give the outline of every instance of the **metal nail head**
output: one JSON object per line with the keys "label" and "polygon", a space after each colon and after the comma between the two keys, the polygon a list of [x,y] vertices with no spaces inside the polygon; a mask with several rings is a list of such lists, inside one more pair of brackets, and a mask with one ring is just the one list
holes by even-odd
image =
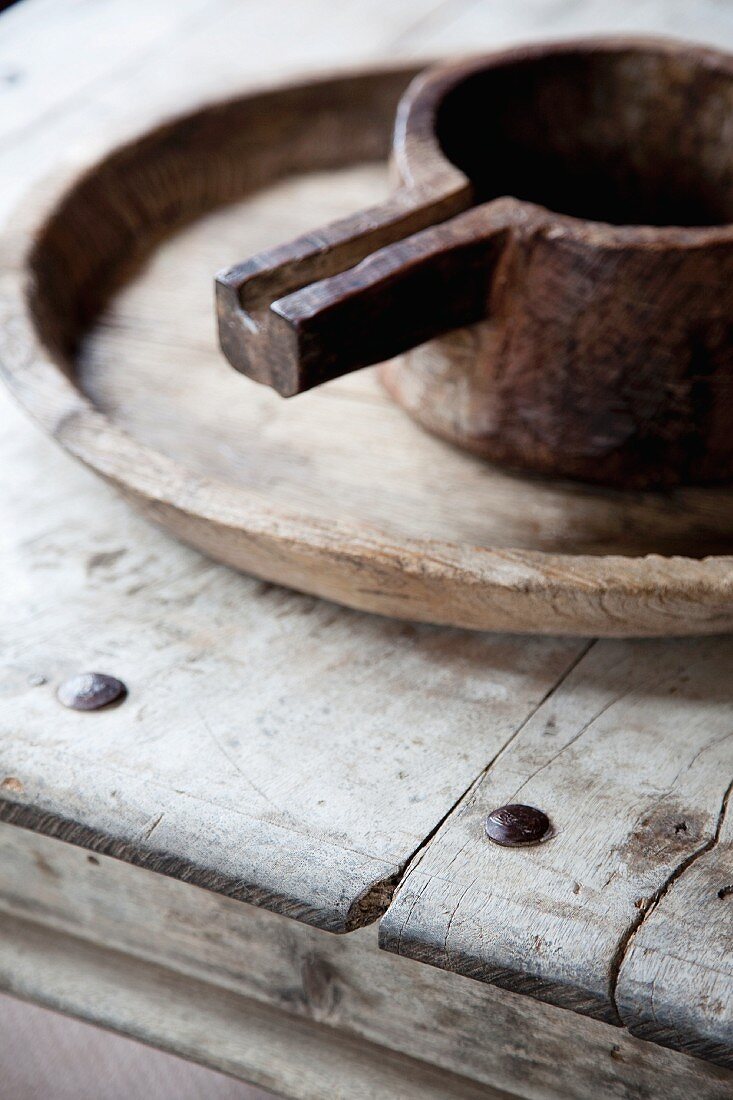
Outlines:
{"label": "metal nail head", "polygon": [[485,820],[485,832],[489,839],[502,846],[514,847],[538,844],[552,836],[552,828],[548,816],[541,810],[531,806],[520,804],[509,804],[495,809]]}
{"label": "metal nail head", "polygon": [[123,700],[127,693],[126,684],[111,675],[95,672],[86,672],[70,678],[60,685],[56,693],[59,701],[66,707],[81,711],[94,711]]}

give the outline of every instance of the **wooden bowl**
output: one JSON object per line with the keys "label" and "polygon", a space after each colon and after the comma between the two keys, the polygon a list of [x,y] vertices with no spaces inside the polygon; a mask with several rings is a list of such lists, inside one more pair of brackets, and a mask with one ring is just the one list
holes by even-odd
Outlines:
{"label": "wooden bowl", "polygon": [[250,254],[387,195],[386,159],[395,105],[414,72],[399,70],[355,73],[241,96],[165,123],[124,145],[108,134],[107,153],[85,166],[62,170],[26,202],[5,233],[0,254],[0,361],[5,379],[20,402],[62,446],[118,488],[154,521],[215,559],[265,578],[354,607],[408,619],[482,629],[574,634],[647,635],[710,633],[733,626],[733,490],[723,487],[634,494],[509,475],[423,432],[388,399],[370,370],[328,384],[291,403],[233,373],[218,354],[211,301],[211,274],[225,249]]}
{"label": "wooden bowl", "polygon": [[384,372],[389,391],[420,423],[460,446],[515,468],[631,489],[733,480],[733,153],[727,134],[733,117],[733,55],[680,42],[655,39],[604,38],[536,44],[438,66],[417,77],[400,101],[392,149],[398,185],[387,201],[242,262],[219,276],[218,310],[222,349],[236,368],[290,396],[357,368],[417,349]]}

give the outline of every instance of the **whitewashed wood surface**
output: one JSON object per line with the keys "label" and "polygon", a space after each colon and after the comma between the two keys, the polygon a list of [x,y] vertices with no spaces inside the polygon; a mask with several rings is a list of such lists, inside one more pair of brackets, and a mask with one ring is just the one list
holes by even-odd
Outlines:
{"label": "whitewashed wood surface", "polygon": [[637,1035],[704,1057],[710,1057],[724,1065],[730,1065],[733,1046],[733,1015],[731,1011],[731,986],[733,982],[733,953],[731,946],[733,891],[733,824],[729,810],[730,784],[714,828],[709,830],[698,854],[668,879],[663,897],[653,906],[631,938],[621,964],[615,996],[620,1014]]}
{"label": "whitewashed wood surface", "polygon": [[[730,642],[598,643],[585,653],[581,643],[480,637],[387,623],[259,585],[212,565],[154,531],[32,429],[1,395],[0,525],[3,815],[341,931],[380,916],[406,863],[415,856],[383,925],[385,945],[448,969],[459,969],[626,1025],[643,1036],[730,1064],[733,1009],[730,963],[733,866],[724,800],[731,778]],[[601,3],[594,0],[483,4],[472,0],[321,3],[207,0],[140,5],[26,0],[0,17],[0,213],[7,213],[32,181],[58,161],[99,143],[106,125],[128,122],[132,133],[163,108],[175,110],[273,75],[372,58],[474,51],[522,39],[606,31],[662,31],[733,47],[733,7],[713,0]],[[543,848],[509,856],[482,842],[480,814],[520,790],[559,821],[558,837]],[[52,687],[65,673],[96,665],[129,681],[131,697],[120,709],[96,716],[61,712]],[[49,682],[31,687],[28,674],[44,674]]]}
{"label": "whitewashed wood surface", "polygon": [[[381,926],[384,947],[612,1022],[627,1021],[634,1030],[643,1031],[630,1003],[616,1006],[619,968],[625,986],[651,977],[650,967],[662,966],[667,981],[656,993],[654,1038],[674,1040],[664,1029],[686,1012],[700,1054],[706,1028],[714,1028],[719,1046],[731,1025],[733,982],[730,951],[731,909],[717,894],[729,881],[724,869],[711,864],[697,889],[699,900],[691,910],[676,903],[672,883],[683,883],[716,842],[733,775],[733,639],[646,645],[633,642],[597,642],[510,743],[411,866]],[[550,816],[556,835],[542,846],[526,849],[497,848],[487,843],[481,825],[492,808],[515,801],[538,806]],[[699,978],[716,962],[716,998],[702,996],[684,973],[680,950],[699,963]],[[647,939],[656,947],[656,959],[645,963],[639,945]]]}
{"label": "whitewashed wood surface", "polygon": [[[505,638],[402,624],[354,613],[243,577],[167,540],[44,441],[28,435],[15,409],[5,421],[2,445],[12,477],[0,489],[19,538],[0,557],[5,580],[0,605],[6,668],[0,718],[5,735],[0,744],[0,816],[125,858],[339,932],[374,918],[386,908],[391,880],[578,653],[582,644],[574,640]],[[128,684],[129,696],[123,706],[93,715],[67,710],[54,697],[61,680],[84,668],[110,671]]]}
{"label": "whitewashed wood surface", "polygon": [[394,1098],[479,1096],[492,1100],[518,1095],[529,1100],[655,1100],[722,1100],[731,1093],[733,1074],[710,1064],[632,1037],[625,1030],[378,950],[376,924],[341,937],[142,869],[7,825],[0,825],[0,864],[10,869],[0,882],[0,987],[124,1031],[298,1098]]}

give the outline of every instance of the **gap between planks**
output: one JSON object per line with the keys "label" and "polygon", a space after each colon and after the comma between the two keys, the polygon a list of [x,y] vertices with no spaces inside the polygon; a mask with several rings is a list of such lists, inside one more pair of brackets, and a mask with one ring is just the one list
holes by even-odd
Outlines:
{"label": "gap between planks", "polygon": [[[0,791],[0,821],[67,842],[76,846],[112,857],[182,881],[193,881],[199,887],[258,906],[274,909],[293,919],[309,922],[309,916],[302,904],[294,903],[292,898],[279,897],[277,907],[266,890],[250,885],[243,891],[240,881],[230,879],[219,871],[204,868],[194,859],[142,847],[130,838],[110,836],[101,830],[77,820],[24,803],[3,799]],[[592,638],[581,642],[555,680],[519,722],[499,750],[473,777],[447,810],[413,850],[398,865],[396,871],[371,883],[351,904],[343,928],[326,928],[330,931],[349,933],[381,919],[390,907],[395,891],[408,871],[417,866],[437,833],[451,816],[470,795],[543,705],[547,702],[588,655],[597,640]],[[151,817],[141,833],[146,842],[165,818],[165,811]]]}
{"label": "gap between planks", "polygon": [[[732,782],[726,786],[720,784],[717,804],[710,805],[707,812],[707,828],[697,839],[696,847],[685,854],[680,853],[676,861],[669,860],[663,877],[648,894],[643,887],[644,875],[638,876],[637,886],[641,894],[636,902],[637,912],[632,911],[626,927],[620,920],[609,920],[609,928],[615,927],[616,937],[609,942],[608,960],[604,992],[606,1011],[598,1016],[598,991],[585,1003],[562,995],[563,979],[562,955],[557,960],[560,969],[548,974],[539,968],[533,982],[505,981],[501,966],[509,967],[505,974],[517,976],[511,961],[506,961],[518,947],[512,945],[513,941],[500,938],[502,949],[498,955],[471,942],[471,935],[481,940],[485,920],[490,919],[479,900],[474,900],[464,921],[464,929],[459,931],[459,953],[461,947],[470,954],[454,964],[448,953],[448,942],[455,916],[464,898],[477,884],[469,882],[472,858],[461,837],[461,825],[453,829],[453,839],[444,834],[436,844],[423,846],[417,858],[402,876],[407,881],[427,857],[427,871],[420,870],[406,891],[403,883],[387,917],[380,927],[380,944],[383,948],[445,969],[452,970],[475,979],[536,997],[562,1007],[602,1019],[606,1022],[628,1030],[635,1035],[695,1054],[696,1050],[677,1041],[663,1042],[648,1031],[642,1032],[633,1013],[633,1004],[630,995],[624,999],[620,991],[633,976],[627,974],[626,961],[631,955],[637,933],[645,927],[645,923],[659,907],[675,885],[690,880],[691,870],[702,857],[714,851],[719,842],[723,842],[727,818],[727,809],[733,787]],[[553,755],[535,772],[531,772],[531,738],[523,757],[519,757],[522,766],[529,765],[529,780],[520,766],[519,774],[512,777],[513,768],[510,763],[504,779],[499,778],[499,795],[495,804],[513,801],[531,780],[532,776],[547,768],[560,753]],[[475,800],[474,794],[483,784],[489,774],[495,774],[497,763],[508,753],[522,730],[518,729],[471,787],[462,800],[470,808]],[[626,690],[617,691],[624,684],[619,684],[605,706],[586,722],[587,714],[582,714],[582,728],[578,734],[576,730],[560,752],[565,751],[612,706],[629,694]],[[574,668],[581,666],[595,644],[591,642],[546,695],[544,702],[551,701]],[[689,772],[703,752],[729,739],[730,731],[709,742],[686,762],[685,771]],[[485,813],[492,801],[484,795],[473,808],[470,827],[472,836],[478,827],[478,812]],[[724,1057],[710,1053],[711,1047],[709,1042],[703,1056],[724,1066],[730,1066],[729,1054],[723,1049]],[[676,777],[665,783],[665,795],[647,808],[646,813],[676,789],[680,773],[678,768]],[[450,875],[450,865],[460,858],[466,850],[467,867]],[[668,764],[674,764],[673,743],[662,742],[661,750],[668,757]],[[567,961],[568,966],[577,968],[577,961],[584,958],[581,950],[575,959],[573,952]],[[507,896],[507,902],[513,897],[515,910],[521,909],[521,897],[515,892]],[[522,729],[531,724],[533,716],[542,708],[542,702],[523,723]],[[641,679],[635,682],[633,691],[638,693],[645,681]],[[490,851],[484,853],[486,862],[491,863],[492,855]],[[662,674],[661,684],[673,670],[667,670]],[[690,694],[694,699],[703,686],[698,684],[697,690]],[[511,890],[511,875],[503,885]],[[487,903],[493,888],[489,886],[485,896]],[[433,889],[426,898],[422,897],[431,885]],[[504,895],[500,893],[496,904],[500,905]],[[541,923],[534,926],[535,931],[542,928]],[[666,813],[674,813],[674,805]],[[728,774],[720,777],[727,782]],[[632,1005],[627,1011],[626,1000]],[[506,779],[516,779],[512,785]],[[592,980],[587,990],[593,990]],[[622,671],[625,665],[620,662],[619,667]],[[441,882],[449,884],[443,889]],[[500,875],[496,882],[502,884]],[[724,717],[719,713],[718,722]],[[543,806],[544,802],[532,802]],[[461,818],[460,811],[455,817]],[[522,780],[517,787],[517,779]],[[419,881],[422,874],[424,882]]]}
{"label": "gap between planks", "polygon": [[353,925],[355,928],[382,918],[389,908],[395,891],[407,873],[416,867],[433,839],[445,823],[472,793],[539,710],[561,686],[572,672],[584,659],[599,639],[585,640],[579,652],[574,655],[555,682],[538,701],[510,735],[504,744],[459,795],[430,831],[399,868],[398,872],[388,879],[376,884],[352,905],[352,911],[358,907],[365,914],[372,914],[369,919]]}
{"label": "gap between planks", "polygon": [[407,873],[417,867],[433,839],[447,821],[471,795],[540,709],[559,689],[576,667],[580,665],[597,642],[597,637],[586,641],[578,653],[573,657],[554,683],[539,700],[481,771],[477,774],[404,863],[394,881],[390,895],[389,903],[378,917],[382,917],[391,903],[393,894]]}
{"label": "gap between planks", "polygon": [[635,938],[647,919],[667,895],[672,887],[697,860],[715,848],[719,841],[733,787],[732,779],[724,794],[714,831],[710,837],[694,851],[686,856],[673,870],[662,885],[652,896],[646,905],[641,908],[638,916],[630,925],[626,933],[621,937],[616,954],[612,962],[609,990],[611,1004],[621,1026],[625,1026],[633,1021],[626,1020],[618,1005],[617,996],[619,980],[624,963],[631,950]]}

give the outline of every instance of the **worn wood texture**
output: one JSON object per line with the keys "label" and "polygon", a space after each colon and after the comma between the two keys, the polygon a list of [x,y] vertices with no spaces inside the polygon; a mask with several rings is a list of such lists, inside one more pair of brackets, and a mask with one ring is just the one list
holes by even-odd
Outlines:
{"label": "worn wood texture", "polygon": [[733,1068],[733,920],[730,909],[733,902],[733,824],[729,807],[730,787],[723,801],[716,827],[669,880],[661,896],[654,902],[640,927],[633,932],[618,974],[616,1000],[620,1014],[632,1033]]}
{"label": "worn wood texture", "polygon": [[[115,861],[6,825],[0,827],[0,912],[0,985],[35,999],[46,1000],[140,1034],[157,1045],[170,1046],[295,1096],[342,1095],[412,1096],[411,1087],[444,1096],[509,1094],[536,1100],[614,1100],[619,1097],[716,1100],[730,1094],[732,1074],[634,1038],[623,1031],[514,994],[379,951],[374,926],[339,937]],[[180,1006],[195,1003],[198,1032],[185,1022]],[[243,1032],[238,1046],[232,1046],[225,1011]],[[161,997],[173,999],[172,1012],[152,1012]],[[369,1051],[377,1062],[381,1048],[385,1064],[365,1072]],[[348,1090],[348,1060],[355,1058],[353,1091]],[[289,1051],[282,1039],[293,1026],[297,1038]],[[103,954],[79,943],[79,938],[107,951]],[[303,1078],[299,1082],[295,1062],[303,1058]],[[60,950],[69,956],[65,968],[57,960]],[[325,1047],[324,1064],[318,1069],[320,1044]],[[146,980],[137,959],[151,967]],[[146,1009],[135,1021],[140,1001]],[[23,920],[23,928],[5,922]]]}
{"label": "worn wood texture", "polygon": [[[608,31],[667,31],[730,46],[733,42],[733,16],[729,8],[713,0],[691,5],[683,0],[639,5],[637,0],[621,0],[612,7],[598,0],[560,6],[552,0],[535,0],[530,4],[477,5],[471,0],[451,0],[430,5],[408,1],[399,5],[380,0],[346,0],[319,20],[302,0],[285,0],[279,7],[282,33],[272,34],[273,5],[267,0],[253,0],[245,6],[226,0],[207,3],[199,16],[184,4],[167,5],[185,18],[165,29],[165,53],[150,48],[149,21],[126,19],[126,0],[110,0],[98,6],[99,20],[79,19],[63,50],[65,80],[42,80],[47,66],[37,48],[43,25],[44,50],[58,57],[68,5],[56,5],[50,0],[26,0],[2,15],[0,98],[9,127],[18,97],[32,108],[8,140],[0,140],[0,161],[3,167],[0,210],[5,215],[26,191],[30,180],[44,173],[59,155],[85,162],[105,148],[110,133],[132,136],[161,116],[197,106],[206,97],[228,95],[232,88],[280,69],[290,71],[294,66],[321,67],[324,63],[405,52],[423,56],[492,48],[502,43],[557,34]],[[200,559],[146,530],[111,495],[77,470],[11,413],[2,399],[5,486],[14,480],[23,507],[17,512],[7,497],[2,514],[11,518],[0,526],[0,547],[8,585],[3,587],[3,627],[11,637],[18,620],[27,628],[26,606],[38,619],[38,642],[52,649],[76,614],[74,603],[82,586],[89,588],[77,637],[79,648],[64,668],[78,667],[75,660],[103,659],[105,667],[117,666],[118,645],[129,623],[127,618],[114,638],[109,623],[126,605],[137,619],[136,633],[149,629],[144,604],[145,589],[151,592],[159,618],[167,613],[166,585],[191,580],[190,604],[205,604],[209,569]],[[441,1046],[440,1063],[455,1064],[444,1048],[453,1046],[462,1067],[476,1062],[486,1074],[488,1065],[500,1064],[499,1078],[514,1092],[510,1082],[531,1079],[532,1097],[557,1096],[559,1068],[570,1058],[574,1067],[566,1094],[583,1100],[590,1095],[660,1096],[724,1096],[730,1091],[729,1081],[698,1061],[691,1063],[629,1039],[626,1032],[486,985],[436,970],[435,978],[457,983],[458,995],[449,997],[444,983],[428,998],[424,992],[432,984],[433,972],[403,960],[420,977],[407,982],[408,1000],[396,1000],[398,1011],[385,1017],[399,1044],[403,1036],[416,1057],[436,1040]],[[284,1030],[278,1023],[278,1015],[267,1016],[267,1026],[248,1032],[246,1057],[242,1053],[250,1006],[240,1015],[233,1001],[207,998],[211,983],[177,985],[175,998],[165,970],[154,969],[148,961],[138,967],[127,957],[108,964],[109,954],[85,945],[77,954],[78,940],[52,937],[47,927],[37,936],[30,923],[5,924],[2,941],[4,984],[23,973],[23,995],[53,1003],[98,1022],[146,1037],[240,1075],[267,1074],[267,1062],[281,1057],[282,1091],[321,1097],[330,1080],[337,1080],[338,1058],[324,1061],[323,1078],[301,1056],[295,1069],[287,1069],[288,1055],[305,1050],[289,1016]],[[708,553],[721,552],[730,536],[730,505],[690,490],[664,497],[640,496],[626,519],[611,495],[600,509],[596,494],[559,485],[541,487],[503,476],[492,479],[491,510],[475,507],[481,496],[473,471],[480,468],[467,457],[442,448],[441,474],[459,460],[463,478],[453,478],[453,488],[430,518],[436,530],[460,525],[461,535],[474,544],[486,542],[489,529],[499,545],[570,549],[579,531],[587,554],[621,547],[623,553],[643,554],[655,549],[666,554],[687,553],[696,524],[698,543]],[[150,415],[146,418],[140,388],[129,389],[122,402],[141,431],[166,437],[166,448],[176,445],[172,424],[179,411],[170,402],[182,389],[174,384],[176,362],[186,373],[190,417],[199,400],[195,386],[203,360],[190,351],[189,333],[203,334],[206,348],[212,347],[210,310],[198,311],[188,289],[176,300],[175,264],[197,263],[203,285],[220,262],[224,242],[245,254],[363,205],[365,195],[377,202],[385,192],[379,171],[371,172],[347,184],[338,176],[324,205],[320,205],[324,180],[302,181],[270,215],[251,218],[266,231],[262,239],[248,240],[243,224],[249,217],[248,205],[220,214],[202,225],[200,242],[194,245],[195,227],[158,254],[152,266],[167,266],[166,296],[180,305],[162,340],[169,342],[178,330],[186,339],[172,342],[172,354],[153,355],[149,325],[142,340],[131,331],[130,319],[145,296],[143,275],[135,307],[135,286],[115,304],[115,318],[98,330],[87,352],[98,362],[92,370],[102,391],[112,384],[101,369],[106,341],[110,369],[118,354],[156,380],[149,391]],[[689,865],[678,864],[678,876],[648,915],[649,925],[664,918],[667,953],[651,954],[643,922],[631,941],[616,989],[618,1007],[631,1024],[662,1042],[671,1040],[685,1049],[706,1054],[725,1032],[725,1021],[715,1006],[708,1012],[705,955],[711,965],[707,972],[716,990],[727,987],[713,975],[726,967],[719,953],[728,949],[719,923],[710,924],[712,947],[708,954],[704,939],[692,940],[687,929],[665,918],[666,907],[682,895],[688,879],[699,882],[709,866],[714,871],[713,896],[701,888],[696,898],[701,914],[699,925],[688,912],[689,927],[698,932],[709,917],[725,912],[706,907],[725,900],[717,898],[717,872],[728,882],[732,878],[723,861],[725,831],[722,827],[718,843]],[[288,436],[287,413],[275,417],[272,406],[257,403],[257,413],[247,420],[250,398],[238,398],[214,381],[216,365],[207,365],[216,394],[216,415],[225,425],[229,414],[242,424],[235,457],[244,454],[248,461],[226,463],[226,446],[219,449],[197,421],[192,421],[189,444],[196,463],[193,477],[221,463],[235,480],[244,479],[251,451],[244,450],[251,432]],[[404,491],[420,470],[430,472],[432,497],[442,492],[442,477],[434,477],[433,450],[423,446],[424,435],[415,429],[399,463],[393,451],[395,475],[380,482],[380,497],[388,500],[388,524],[416,529],[425,515],[420,498]],[[359,377],[334,384],[330,399],[339,418],[343,416],[349,392],[359,393],[359,415],[349,417],[358,439],[362,421],[374,442],[371,454],[388,453],[392,419],[399,414],[382,397],[368,372]],[[323,937],[333,949],[350,950],[359,938],[375,936],[373,927],[335,939],[312,929],[166,879],[155,877],[153,883],[181,892],[180,905],[204,899],[245,917],[281,922],[293,934]],[[328,404],[318,404],[314,394],[305,396],[296,416],[301,430],[322,431],[328,424]],[[373,983],[360,998],[367,1006],[376,986],[387,983],[390,970],[380,970],[380,962],[399,963],[400,959],[371,952],[365,969]],[[32,549],[37,568],[22,575],[7,568],[16,533]],[[194,942],[207,944],[222,918],[216,907],[195,918]],[[272,475],[276,484],[297,484],[295,492],[307,497],[308,483],[295,462]],[[364,459],[364,485],[357,495],[361,514],[369,514],[367,479],[380,477],[384,462]],[[356,1083],[350,1096],[375,1084],[351,1047],[349,1051]],[[441,1021],[441,1008],[430,1008],[424,1027],[408,1013],[429,1000],[452,1006]],[[575,1033],[596,1036],[585,1057],[567,1037],[575,1024],[586,1030]],[[248,939],[244,933],[235,944],[228,940],[222,954],[248,960]],[[181,628],[173,594],[173,612],[162,645],[175,645]],[[82,879],[72,864],[59,869],[71,894]],[[345,492],[338,478],[344,452],[336,452],[328,467],[339,494]],[[378,1079],[390,1096],[399,1085],[399,1072]],[[124,31],[105,37],[104,24],[110,11]],[[106,930],[113,924],[120,905],[104,906],[104,896],[98,909],[107,912]],[[631,962],[637,968],[636,942],[643,947],[638,982],[628,976]],[[198,635],[204,649],[216,644],[199,619]],[[299,223],[292,207],[310,192],[303,209],[308,221]],[[709,826],[700,847],[707,847],[714,832],[712,806],[706,818]],[[123,875],[150,875],[124,864],[111,863]],[[70,619],[56,618],[51,605],[60,599]],[[695,1017],[689,1029],[680,1006],[689,1002]],[[671,979],[661,1006],[657,1002],[663,974]],[[622,759],[637,727],[630,721],[631,734],[619,744]],[[209,231],[218,253],[209,256],[204,242]],[[108,556],[121,548],[120,536],[128,553],[116,562]],[[329,503],[324,492],[318,497],[318,508],[328,515]],[[303,987],[287,975],[283,981],[286,996],[293,982],[297,991]],[[99,648],[93,641],[101,623],[107,626]],[[24,907],[22,891],[11,902],[16,913]],[[150,727],[149,753],[154,753],[157,729]],[[147,886],[129,890],[135,900],[147,892]],[[536,1061],[532,1049],[538,1048],[541,1069],[529,1071]],[[651,653],[665,654],[668,645],[650,646]],[[181,679],[173,677],[170,693],[181,690]],[[174,1021],[165,1037],[159,1030],[166,1020]],[[557,1036],[546,1049],[540,1042],[548,1035]],[[348,205],[334,194],[343,185]],[[32,480],[23,481],[23,470],[33,470]],[[77,910],[74,919],[83,926],[85,916]],[[156,305],[154,319],[157,325],[163,312]],[[57,851],[63,844],[40,840]],[[385,986],[395,998],[397,982]],[[24,711],[19,707],[14,712],[22,725]],[[281,1037],[268,1047],[268,1033]],[[191,1014],[191,1003],[199,1004],[200,1014]],[[87,547],[82,547],[82,531],[88,532]],[[154,887],[150,889],[153,900],[162,897]],[[22,660],[33,657],[37,651],[21,654]],[[89,13],[90,7],[81,3],[74,6]],[[409,1072],[416,1075],[418,1066],[412,1061]],[[272,446],[269,460],[282,448]],[[692,699],[689,712],[694,715],[697,703]],[[108,388],[110,407],[117,401]],[[380,1066],[386,1061],[381,1051],[377,1060]],[[289,619],[285,616],[283,630],[289,631]],[[205,1010],[210,1026],[202,1024]],[[37,72],[28,68],[38,60]],[[342,404],[336,404],[336,387]],[[125,599],[130,589],[133,602]],[[725,669],[718,680],[724,684]],[[497,1032],[489,1030],[496,1020]]]}
{"label": "worn wood texture", "polygon": [[[379,418],[360,389],[357,405],[320,398],[312,406],[328,430],[309,434],[301,403],[289,415],[248,391],[232,398],[239,380],[217,383],[207,348],[208,281],[190,261],[210,225],[235,225],[242,212],[234,209],[171,242],[167,268],[151,265],[139,291],[150,296],[144,320],[119,335],[126,338],[123,372],[107,359],[114,392],[100,398],[93,338],[78,350],[78,328],[98,310],[121,271],[135,256],[139,261],[164,233],[216,204],[293,171],[375,156],[388,145],[387,123],[407,73],[356,76],[242,98],[155,131],[84,177],[71,170],[76,189],[57,209],[60,179],[38,196],[6,236],[0,304],[1,365],[16,395],[66,448],[119,487],[152,518],[213,557],[264,577],[357,607],[398,617],[472,627],[560,633],[642,634],[707,633],[727,627],[733,615],[733,576],[729,556],[714,554],[731,546],[730,488],[635,498],[505,477],[418,433],[394,412],[376,437],[354,427],[355,418]],[[272,116],[299,140],[272,144]],[[153,416],[152,360],[165,387]],[[237,415],[250,404],[265,431],[245,432],[254,414]],[[199,334],[194,345],[181,337],[188,315]],[[146,409],[142,434],[128,412]],[[461,540],[461,523],[486,534]],[[214,140],[218,159],[198,155]],[[415,481],[394,477],[402,468],[415,471]],[[36,231],[50,210],[56,210],[39,238]],[[269,444],[278,423],[281,434],[282,447]],[[26,299],[28,264],[32,275],[32,302]],[[195,423],[179,418],[184,409],[195,409]],[[388,456],[376,450],[391,433]],[[97,227],[92,239],[85,230],[90,216]],[[283,228],[271,209],[267,225]],[[342,496],[332,491],[336,468]],[[75,243],[93,240],[94,248],[80,249]],[[461,493],[467,519],[458,519]],[[279,203],[293,202],[286,189]],[[154,437],[165,431],[165,447]]]}
{"label": "worn wood texture", "polygon": [[417,77],[399,101],[393,155],[401,184],[387,202],[259,255],[222,273],[217,280],[220,345],[235,368],[288,396],[398,354],[459,327],[489,321],[468,340],[439,342],[426,358],[419,352],[387,371],[390,390],[420,422],[474,453],[524,469],[632,488],[702,481],[729,481],[733,475],[733,361],[727,336],[733,314],[733,212],[728,195],[729,153],[723,119],[733,108],[733,58],[723,53],[657,40],[598,39],[520,48],[437,67]]}
{"label": "worn wood texture", "polygon": [[[17,411],[7,409],[1,438],[6,467],[15,473],[0,490],[14,536],[1,555],[4,582],[0,596],[5,674],[0,710],[0,816],[119,856],[340,932],[375,918],[388,903],[391,883],[412,853],[573,660],[581,645],[574,640],[506,638],[406,625],[337,610],[328,604],[249,580],[166,540],[26,430]],[[118,675],[129,687],[128,699],[115,710],[86,714],[64,709],[54,691],[69,674],[90,669]]]}
{"label": "worn wood texture", "polygon": [[298,1100],[320,1100],[324,1096],[389,1100],[397,1095],[408,1100],[455,1098],[459,1100],[509,1100],[508,1095],[418,1063],[407,1057],[366,1042],[346,1038],[318,1024],[291,1017],[203,982],[188,980],[148,961],[143,962],[67,935],[53,933],[32,923],[0,917],[0,986],[8,992],[124,1034]]}
{"label": "worn wood texture", "polygon": [[[597,642],[535,713],[409,868],[381,925],[381,943],[387,949],[616,1023],[624,1022],[650,1036],[657,1033],[617,1002],[618,974],[623,967],[627,989],[645,977],[640,961],[644,942],[657,946],[662,964],[675,943],[684,943],[683,956],[698,960],[700,981],[730,952],[730,920],[724,909],[713,909],[717,920],[712,925],[698,908],[686,918],[684,904],[686,874],[695,893],[694,867],[701,853],[714,850],[733,773],[732,703],[733,642],[723,638],[659,647],[642,643]],[[717,998],[692,998],[684,966],[674,964],[654,991],[654,1012],[661,1022],[686,1015],[685,1048],[710,1054],[730,1065],[731,1051],[722,1041],[733,1020],[733,1003],[724,965]],[[517,801],[547,812],[557,835],[537,848],[507,849],[489,843],[482,822],[495,807]],[[727,879],[719,869],[715,893],[708,878],[708,906],[723,905],[716,895]],[[636,954],[626,960],[630,942]]]}

